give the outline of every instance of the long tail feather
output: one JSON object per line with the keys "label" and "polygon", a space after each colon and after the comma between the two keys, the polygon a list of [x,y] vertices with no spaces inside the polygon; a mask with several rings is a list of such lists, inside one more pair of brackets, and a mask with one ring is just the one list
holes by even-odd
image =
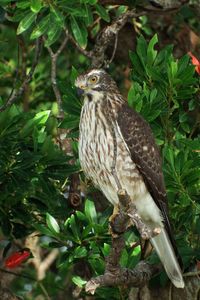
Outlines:
{"label": "long tail feather", "polygon": [[160,234],[159,234],[150,240],[155,249],[163,265],[168,276],[171,280],[174,285],[178,288],[184,288],[184,283],[181,270],[174,251],[166,230],[163,227],[162,230]]}

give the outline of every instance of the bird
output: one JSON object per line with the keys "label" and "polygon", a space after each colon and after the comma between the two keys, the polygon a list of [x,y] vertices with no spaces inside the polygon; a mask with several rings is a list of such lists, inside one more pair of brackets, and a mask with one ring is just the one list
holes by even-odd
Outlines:
{"label": "bird", "polygon": [[[103,69],[97,69],[93,68],[79,75],[75,81],[75,86],[79,95],[83,100],[80,119],[79,130],[79,158],[81,167],[87,178],[89,178],[98,189],[100,189],[107,199],[116,208],[119,202],[117,180],[126,192],[134,204],[143,223],[151,229],[160,228],[160,233],[150,238],[151,243],[158,255],[168,276],[176,288],[184,288],[184,282],[180,265],[176,256],[176,248],[171,230],[167,208],[167,198],[162,169],[162,163],[161,156],[150,126],[142,116],[129,106],[127,101],[121,94],[116,83],[108,73]],[[115,177],[113,171],[113,161],[115,172]]]}

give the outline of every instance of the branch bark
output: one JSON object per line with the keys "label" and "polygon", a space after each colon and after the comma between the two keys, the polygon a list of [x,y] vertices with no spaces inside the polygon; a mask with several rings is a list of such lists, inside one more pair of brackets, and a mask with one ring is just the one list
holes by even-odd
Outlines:
{"label": "branch bark", "polygon": [[31,81],[36,67],[38,63],[42,48],[42,39],[40,38],[36,40],[35,47],[35,54],[33,62],[31,68],[29,72],[26,76],[20,88],[16,91],[16,90],[10,95],[5,104],[0,107],[0,112],[4,111],[6,109],[12,105],[24,92],[26,88],[28,83]]}
{"label": "branch bark", "polygon": [[119,16],[116,20],[114,20],[112,24],[103,29],[101,33],[99,35],[92,51],[92,61],[91,63],[92,67],[96,68],[100,68],[105,61],[105,52],[113,37],[116,38],[119,32],[123,27],[131,18],[135,18],[140,16],[145,15],[145,12],[140,13],[136,13],[135,9],[133,9],[127,11],[123,14]]}

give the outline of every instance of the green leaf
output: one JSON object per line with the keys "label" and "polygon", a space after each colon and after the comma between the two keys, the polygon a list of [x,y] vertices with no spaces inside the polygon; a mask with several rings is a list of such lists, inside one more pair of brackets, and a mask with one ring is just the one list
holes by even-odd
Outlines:
{"label": "green leaf", "polygon": [[3,5],[11,2],[11,0],[0,0],[0,5]]}
{"label": "green leaf", "polygon": [[73,115],[69,116],[69,114],[61,123],[59,126],[60,128],[67,129],[71,129],[78,128],[80,119],[77,116]]}
{"label": "green leaf", "polygon": [[87,249],[84,247],[78,246],[75,250],[73,254],[74,258],[80,258],[88,256],[87,255]]}
{"label": "green leaf", "polygon": [[92,11],[90,7],[91,6],[85,5],[86,12],[86,16],[85,20],[86,26],[88,26],[92,24],[94,20],[93,21],[93,16]]}
{"label": "green leaf", "polygon": [[31,35],[30,38],[31,39],[35,39],[39,37],[47,31],[49,24],[50,16],[48,15],[42,19],[36,26],[33,30]]}
{"label": "green leaf", "polygon": [[43,111],[36,114],[35,117],[29,120],[28,121],[25,126],[21,129],[21,135],[24,137],[30,134],[33,130],[35,126],[41,127],[42,126],[46,123],[50,115],[51,110],[45,110],[47,111]]}
{"label": "green leaf", "polygon": [[75,220],[75,216],[73,215],[71,215],[71,216],[68,222],[69,222],[70,226],[71,229],[73,234],[77,241],[78,243],[80,240],[80,234],[79,229],[77,225]]}
{"label": "green leaf", "polygon": [[60,228],[55,218],[48,213],[46,213],[46,221],[48,228],[54,233],[58,233],[56,234],[60,233]]}
{"label": "green leaf", "polygon": [[87,281],[82,279],[81,277],[77,276],[73,276],[72,279],[73,283],[80,287],[81,289],[87,282]]}
{"label": "green leaf", "polygon": [[73,85],[74,85],[75,81],[79,74],[77,70],[73,65],[71,71],[70,76],[70,80]]}
{"label": "green leaf", "polygon": [[86,28],[81,22],[77,22],[75,18],[73,17],[72,16],[70,20],[71,28],[72,32],[76,40],[80,46],[84,49],[86,48],[87,44],[87,33],[88,35]]}
{"label": "green leaf", "polygon": [[57,41],[60,36],[62,29],[60,26],[60,25],[55,22],[54,21],[54,16],[53,18],[51,13],[50,18],[50,24],[49,22],[50,27],[47,32],[47,36],[48,36],[47,40],[45,42],[45,46],[47,47],[53,44],[53,43]]}
{"label": "green leaf", "polygon": [[147,49],[147,61],[148,65],[152,65],[153,64],[155,60],[157,55],[157,51],[155,50],[154,49],[155,44],[159,41],[158,40],[157,34],[155,34],[150,41],[148,46]]}
{"label": "green leaf", "polygon": [[147,52],[147,43],[143,36],[141,35],[137,41],[136,51],[144,68],[145,70],[146,68]]}
{"label": "green leaf", "polygon": [[145,76],[144,72],[145,70],[141,62],[141,61],[138,56],[135,52],[129,52],[129,54],[133,67],[133,72],[137,72],[138,73],[142,76]]}
{"label": "green leaf", "polygon": [[102,248],[102,252],[105,257],[109,255],[111,247],[109,244],[105,243],[104,243]]}
{"label": "green leaf", "polygon": [[20,22],[17,29],[17,33],[18,35],[27,30],[31,25],[34,21],[36,17],[36,14],[33,12],[31,12],[25,16]]}
{"label": "green leaf", "polygon": [[41,0],[31,0],[31,7],[30,5],[31,10],[35,13],[38,13],[42,7],[42,5]]}
{"label": "green leaf", "polygon": [[17,1],[16,5],[18,9],[19,8],[21,9],[25,9],[29,7],[30,7],[30,5],[29,1],[24,0],[26,1],[20,0],[22,1]]}
{"label": "green leaf", "polygon": [[110,22],[110,18],[109,14],[105,8],[101,5],[100,4],[96,4],[95,7],[98,14],[101,18],[107,22]]}
{"label": "green leaf", "polygon": [[157,89],[152,89],[150,93],[150,103],[154,103],[152,102],[155,100],[157,96],[157,91],[158,93]]}
{"label": "green leaf", "polygon": [[85,214],[90,221],[90,222],[95,223],[97,223],[97,215],[95,206],[93,202],[87,199],[85,202]]}
{"label": "green leaf", "polygon": [[64,25],[64,17],[62,13],[55,7],[51,6],[51,14],[55,15],[54,16],[54,22],[59,26],[62,28]]}

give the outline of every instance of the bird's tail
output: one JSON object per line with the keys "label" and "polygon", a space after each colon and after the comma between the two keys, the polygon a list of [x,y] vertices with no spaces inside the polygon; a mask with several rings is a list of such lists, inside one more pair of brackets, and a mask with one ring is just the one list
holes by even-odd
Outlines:
{"label": "bird's tail", "polygon": [[174,285],[178,288],[184,288],[184,281],[183,279],[181,270],[174,251],[166,230],[163,227],[161,233],[151,239],[151,242],[155,249],[163,265],[168,276]]}

